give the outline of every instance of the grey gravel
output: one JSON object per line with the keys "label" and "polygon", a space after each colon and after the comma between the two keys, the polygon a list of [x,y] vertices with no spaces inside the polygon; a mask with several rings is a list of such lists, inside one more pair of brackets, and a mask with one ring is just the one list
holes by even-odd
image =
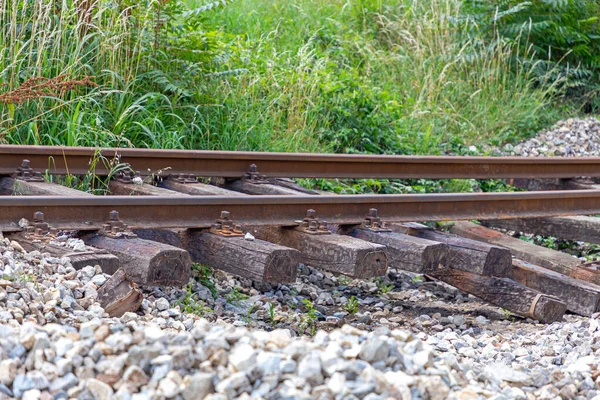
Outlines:
{"label": "grey gravel", "polygon": [[502,149],[502,154],[529,157],[559,156],[568,157],[595,156],[600,156],[600,121],[595,118],[587,118],[585,119],[568,119],[557,122],[552,128],[540,132],[534,137],[515,146],[508,144]]}

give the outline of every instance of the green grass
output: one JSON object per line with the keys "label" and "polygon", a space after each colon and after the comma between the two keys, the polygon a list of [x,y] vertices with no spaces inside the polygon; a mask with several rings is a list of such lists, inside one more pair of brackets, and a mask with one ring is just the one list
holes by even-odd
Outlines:
{"label": "green grass", "polygon": [[[574,113],[567,103],[557,103],[559,81],[536,86],[531,79],[535,62],[512,65],[513,44],[485,36],[478,38],[457,21],[462,17],[459,0],[390,1],[368,0],[280,0],[237,0],[209,11],[199,9],[205,2],[198,0],[151,1],[148,5],[134,3],[126,12],[107,0],[99,0],[88,21],[74,1],[66,0],[58,9],[43,2],[4,2],[0,20],[0,131],[0,140],[8,143],[200,149],[408,154],[465,154],[486,153],[485,146],[521,140],[558,119]],[[477,189],[476,181],[364,181],[307,183],[346,193],[378,192],[469,191]],[[89,76],[96,85],[80,85],[66,90],[50,89],[42,95],[14,100],[1,94],[17,90],[30,78],[66,76],[72,80]],[[87,181],[72,184],[90,186]]]}
{"label": "green grass", "polygon": [[536,89],[531,82],[532,67],[519,66],[515,74],[509,63],[512,49],[510,44],[465,40],[466,32],[452,21],[460,16],[460,2],[452,0],[431,0],[415,2],[363,0],[353,1],[314,1],[308,0],[272,2],[258,0],[239,1],[209,16],[211,25],[219,26],[230,40],[225,52],[229,68],[247,68],[249,72],[242,77],[218,82],[215,87],[224,106],[208,111],[219,116],[216,120],[229,116],[241,135],[252,132],[260,138],[267,130],[273,130],[293,141],[305,141],[307,151],[315,139],[322,145],[321,149],[340,152],[365,152],[415,154],[468,153],[467,146],[488,143],[498,144],[526,137],[559,117],[559,112],[550,106],[554,85]]}
{"label": "green grass", "polygon": [[347,312],[352,315],[356,313],[358,310],[358,300],[354,297],[356,296],[351,296],[347,301],[344,306]]}

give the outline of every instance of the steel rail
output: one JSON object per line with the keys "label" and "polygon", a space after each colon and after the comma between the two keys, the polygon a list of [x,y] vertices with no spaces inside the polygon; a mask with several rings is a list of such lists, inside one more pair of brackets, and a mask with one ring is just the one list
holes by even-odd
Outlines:
{"label": "steel rail", "polygon": [[361,222],[370,208],[377,208],[382,219],[386,221],[433,221],[483,219],[501,219],[527,217],[594,214],[600,213],[600,191],[594,190],[577,191],[529,192],[468,194],[389,195],[291,196],[238,196],[234,197],[212,196],[167,197],[141,196],[58,197],[52,196],[0,196],[0,231],[18,230],[17,222],[22,218],[30,219],[36,211],[44,212],[46,221],[54,227],[64,229],[97,229],[106,221],[111,210],[118,210],[122,221],[134,227],[159,228],[208,228],[224,209],[229,212],[238,223],[250,225],[271,225],[292,226],[305,215],[307,209],[316,209],[318,217],[331,223],[344,224],[356,224]]}
{"label": "steel rail", "polygon": [[176,174],[183,173],[204,176],[238,178],[248,171],[251,164],[256,164],[260,173],[268,177],[345,178],[398,178],[402,179],[417,178],[439,179],[446,178],[570,178],[583,176],[600,177],[600,157],[572,158],[558,158],[484,157],[358,155],[246,152],[165,150],[118,148],[101,149],[77,147],[0,145],[0,175],[6,175],[14,172],[24,158],[30,160],[34,170],[56,174],[84,175],[90,171],[99,176],[109,175],[110,167],[107,161],[117,159],[121,162],[129,164],[143,176],[162,171]]}

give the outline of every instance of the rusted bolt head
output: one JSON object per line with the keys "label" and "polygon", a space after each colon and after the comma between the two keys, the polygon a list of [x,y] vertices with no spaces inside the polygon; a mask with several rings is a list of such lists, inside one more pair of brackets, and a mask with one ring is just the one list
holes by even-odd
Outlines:
{"label": "rusted bolt head", "polygon": [[307,215],[306,213],[307,218],[315,218],[316,216],[316,211],[314,209],[310,209],[308,210],[307,211]]}
{"label": "rusted bolt head", "polygon": [[114,221],[118,221],[119,219],[119,215],[118,211],[114,210],[112,210],[109,214],[109,220]]}
{"label": "rusted bolt head", "polygon": [[328,225],[326,221],[321,221],[319,224],[319,230],[328,230]]}
{"label": "rusted bolt head", "polygon": [[221,211],[220,216],[221,219],[230,219],[230,212],[226,211]]}
{"label": "rusted bolt head", "polygon": [[37,222],[43,222],[44,220],[44,213],[40,211],[38,211],[34,213],[34,221]]}
{"label": "rusted bolt head", "polygon": [[234,231],[238,231],[238,232],[242,231],[242,226],[240,225],[235,225],[234,227]]}
{"label": "rusted bolt head", "polygon": [[22,168],[26,169],[30,167],[30,160],[25,159],[23,160],[22,161],[21,168]]}
{"label": "rusted bolt head", "polygon": [[250,173],[254,173],[257,172],[257,168],[256,164],[251,164],[249,170]]}
{"label": "rusted bolt head", "polygon": [[370,210],[369,208],[368,216],[371,217],[377,217],[378,215],[378,210],[375,208],[371,208]]}

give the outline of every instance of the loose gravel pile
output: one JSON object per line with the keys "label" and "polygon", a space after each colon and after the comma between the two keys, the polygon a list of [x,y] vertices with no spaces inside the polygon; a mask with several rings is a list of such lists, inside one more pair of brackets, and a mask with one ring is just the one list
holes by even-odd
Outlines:
{"label": "loose gravel pile", "polygon": [[503,152],[506,155],[510,155],[527,157],[552,156],[577,157],[590,156],[600,156],[600,121],[595,118],[588,118],[586,119],[571,119],[560,121],[548,130],[539,132],[535,137],[513,147],[510,143],[504,147]]}
{"label": "loose gravel pile", "polygon": [[299,283],[292,285],[257,285],[220,273],[208,277],[204,270],[190,286],[184,290],[145,288],[146,297],[140,311],[111,319],[95,301],[97,290],[108,278],[92,265],[76,272],[67,259],[52,258],[38,252],[25,253],[17,243],[0,238],[0,398],[47,399],[272,399],[441,399],[600,399],[600,321],[567,315],[565,321],[547,326],[510,316],[448,286],[392,270],[384,280],[365,282],[332,276],[301,265]]}

